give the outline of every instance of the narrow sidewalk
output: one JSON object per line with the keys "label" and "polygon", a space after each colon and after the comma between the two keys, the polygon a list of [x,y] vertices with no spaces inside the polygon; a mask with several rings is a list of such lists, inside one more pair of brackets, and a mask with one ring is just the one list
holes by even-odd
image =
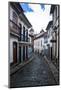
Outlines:
{"label": "narrow sidewalk", "polygon": [[29,63],[34,59],[34,55],[30,55],[32,56],[29,58],[30,59],[26,61],[16,65],[12,67],[10,67],[10,75],[11,75],[15,73],[20,69],[22,69],[25,65]]}
{"label": "narrow sidewalk", "polygon": [[56,82],[57,82],[58,85],[59,83],[59,72],[54,65],[49,59],[48,61],[48,59],[44,54],[44,58],[48,64],[52,72]]}

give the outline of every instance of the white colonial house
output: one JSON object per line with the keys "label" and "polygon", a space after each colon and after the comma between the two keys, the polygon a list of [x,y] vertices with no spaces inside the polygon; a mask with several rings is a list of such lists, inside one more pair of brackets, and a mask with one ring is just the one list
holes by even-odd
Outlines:
{"label": "white colonial house", "polygon": [[18,2],[14,3],[16,2],[10,2],[9,5],[9,37],[10,35],[9,40],[9,49],[10,53],[9,51],[10,56],[9,54],[9,60],[10,64],[13,64],[11,65],[15,64],[20,63],[26,60],[28,60],[28,49],[29,45],[31,45],[30,41],[29,43],[28,40],[28,29],[32,27],[32,26],[24,14],[23,10],[19,3]]}
{"label": "white colonial house", "polygon": [[28,39],[31,44],[31,48],[29,45],[28,52],[30,58],[31,54],[34,54],[32,53],[34,50],[34,29],[31,27],[28,31]]}
{"label": "white colonial house", "polygon": [[49,22],[46,29],[47,31],[48,37],[47,35],[48,39],[48,43],[50,46],[51,48],[52,46],[51,39],[52,39],[53,27],[52,29],[53,25],[53,21],[49,21]]}
{"label": "white colonial house", "polygon": [[48,34],[49,33],[45,32],[43,38],[44,36],[44,49],[48,49],[48,45],[47,47],[48,43]]}
{"label": "white colonial house", "polygon": [[53,21],[49,21],[49,22],[46,28],[47,32],[47,37],[48,41],[47,45],[48,49],[48,55],[50,58],[51,60],[52,56],[52,42],[51,44],[53,30]]}
{"label": "white colonial house", "polygon": [[34,52],[36,52],[41,53],[44,49],[44,33],[46,33],[42,30],[41,32],[34,37]]}

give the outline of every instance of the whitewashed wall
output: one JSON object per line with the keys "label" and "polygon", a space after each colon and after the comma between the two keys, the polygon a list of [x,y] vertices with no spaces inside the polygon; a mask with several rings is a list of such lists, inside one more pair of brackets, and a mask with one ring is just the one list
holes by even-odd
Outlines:
{"label": "whitewashed wall", "polygon": [[[9,55],[10,53],[9,59],[10,57],[9,62],[12,63],[13,61],[13,42],[17,42],[17,60],[19,60],[19,47],[18,42],[18,38],[13,38],[15,37],[10,36],[9,49]],[[13,8],[10,6],[10,13],[9,11],[10,16],[9,19],[12,20],[13,20],[13,11],[17,14]],[[17,16],[18,16],[19,15],[17,15]]]}
{"label": "whitewashed wall", "polygon": [[51,26],[50,29],[48,31],[48,43],[50,47],[52,47],[52,43],[50,41],[52,40],[52,36],[53,30]]}
{"label": "whitewashed wall", "polygon": [[[43,49],[44,51],[44,38],[42,36],[41,38],[35,39],[34,42],[34,52],[37,51],[38,53],[38,50],[40,54]],[[42,46],[41,44],[42,42]]]}
{"label": "whitewashed wall", "polygon": [[[17,42],[17,58],[19,61],[19,49],[18,38],[12,37],[10,35],[10,63],[14,62],[13,61],[13,43],[14,41]],[[25,24],[23,20],[21,20],[21,19],[13,8],[10,6],[10,13],[9,11],[10,17],[9,16],[10,20],[13,20],[13,10],[17,15],[18,20],[17,23],[19,27],[19,23],[20,24],[22,25],[22,35],[23,33],[23,25],[25,27],[25,30],[28,30],[28,26]],[[21,59],[22,57],[21,61],[23,61],[23,46],[21,46],[21,54],[22,52],[21,56],[22,54]],[[25,34],[26,36],[26,31]],[[26,48],[26,47],[25,46],[25,48]],[[29,48],[29,47],[28,46],[28,48]],[[26,54],[26,51],[25,52]]]}

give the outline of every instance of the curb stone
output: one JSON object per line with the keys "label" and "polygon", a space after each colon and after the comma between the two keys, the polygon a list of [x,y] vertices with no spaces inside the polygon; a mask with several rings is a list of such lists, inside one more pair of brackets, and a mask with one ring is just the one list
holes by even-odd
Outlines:
{"label": "curb stone", "polygon": [[27,64],[31,62],[34,58],[33,56],[32,58],[31,58],[27,61],[22,64],[22,63],[17,65],[16,67],[15,67],[10,70],[10,75],[11,75],[15,73],[20,69],[22,68]]}
{"label": "curb stone", "polygon": [[44,57],[50,68],[52,72],[56,82],[57,82],[58,85],[59,83],[59,72],[58,71],[51,61],[50,62],[44,54]]}

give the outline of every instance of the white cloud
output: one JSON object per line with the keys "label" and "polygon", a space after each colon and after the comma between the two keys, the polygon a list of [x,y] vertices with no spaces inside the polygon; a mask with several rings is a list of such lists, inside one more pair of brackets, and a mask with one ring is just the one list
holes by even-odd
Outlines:
{"label": "white cloud", "polygon": [[29,4],[29,7],[33,9],[34,12],[42,12],[42,10],[40,4]]}
{"label": "white cloud", "polygon": [[42,10],[40,5],[38,4],[29,4],[29,6],[35,11],[33,12],[29,12],[25,13],[25,14],[30,22],[33,26],[35,32],[39,33],[41,30],[42,29],[44,29],[45,30],[49,21],[52,19],[49,13],[50,13],[50,5],[45,5],[45,10],[44,11]]}

